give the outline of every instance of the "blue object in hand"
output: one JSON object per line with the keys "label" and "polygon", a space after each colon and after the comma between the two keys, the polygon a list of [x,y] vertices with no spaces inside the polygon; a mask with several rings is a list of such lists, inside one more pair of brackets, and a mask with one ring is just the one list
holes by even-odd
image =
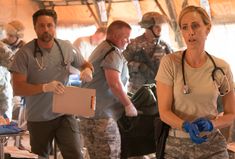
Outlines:
{"label": "blue object in hand", "polygon": [[200,132],[204,131],[208,131],[211,132],[214,128],[212,123],[209,119],[205,118],[200,118],[196,119],[193,123],[197,125]]}
{"label": "blue object in hand", "polygon": [[191,123],[187,121],[186,120],[183,124],[183,128],[188,134],[189,132],[190,138],[194,143],[199,144],[200,144],[207,141],[207,137],[200,137],[199,134],[200,132],[197,125],[193,123]]}

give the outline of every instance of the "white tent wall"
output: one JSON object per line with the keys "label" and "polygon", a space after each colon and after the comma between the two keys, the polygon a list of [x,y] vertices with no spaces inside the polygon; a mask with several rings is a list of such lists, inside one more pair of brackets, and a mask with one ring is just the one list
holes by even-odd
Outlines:
{"label": "white tent wall", "polygon": [[235,80],[235,65],[234,61],[235,57],[235,47],[234,43],[235,39],[235,23],[233,24],[221,24],[212,26],[212,29],[207,39],[206,46],[206,50],[211,54],[221,58],[225,60],[230,64],[234,77],[234,82]]}

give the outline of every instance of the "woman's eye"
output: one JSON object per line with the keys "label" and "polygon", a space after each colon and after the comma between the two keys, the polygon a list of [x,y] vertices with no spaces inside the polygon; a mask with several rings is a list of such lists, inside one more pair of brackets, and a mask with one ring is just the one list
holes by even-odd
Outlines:
{"label": "woman's eye", "polygon": [[183,26],[182,25],[181,30],[188,30],[188,26]]}
{"label": "woman's eye", "polygon": [[201,26],[197,23],[193,23],[191,26],[192,29],[194,30],[199,28]]}

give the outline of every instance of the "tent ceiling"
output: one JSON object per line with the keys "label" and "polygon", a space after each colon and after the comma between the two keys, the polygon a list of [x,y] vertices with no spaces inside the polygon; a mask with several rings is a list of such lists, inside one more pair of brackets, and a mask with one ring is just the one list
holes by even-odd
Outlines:
{"label": "tent ceiling", "polygon": [[[172,1],[166,0],[139,0],[141,1],[135,0],[105,0],[107,1],[101,0],[33,0],[38,3],[39,7],[43,8],[53,8],[57,11],[59,20],[58,18],[59,25],[86,25],[97,24],[97,17],[99,20],[99,12],[97,12],[97,2],[104,1],[106,5],[106,10],[109,15],[108,24],[114,20],[119,19],[124,20],[130,23],[137,23],[140,19],[142,14],[149,11],[160,11],[158,3],[160,5],[166,14],[171,20],[175,20],[170,15],[172,11],[169,12],[169,5],[173,5],[172,7],[175,11],[175,18],[178,15],[183,5],[200,5],[200,2],[207,0],[176,0]],[[208,0],[210,8],[211,17],[214,23],[235,23],[235,0]]]}

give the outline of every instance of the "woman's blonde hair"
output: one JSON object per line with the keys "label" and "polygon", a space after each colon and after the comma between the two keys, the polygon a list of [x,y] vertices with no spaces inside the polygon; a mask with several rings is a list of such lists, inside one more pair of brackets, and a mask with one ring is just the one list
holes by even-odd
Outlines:
{"label": "woman's blonde hair", "polygon": [[184,8],[183,9],[180,14],[179,17],[178,22],[179,26],[181,26],[181,22],[183,17],[186,13],[193,12],[198,12],[196,13],[200,14],[201,18],[202,18],[203,22],[205,25],[210,25],[211,27],[211,20],[209,16],[206,11],[202,8],[197,6],[191,6],[193,5],[189,6],[188,6]]}

